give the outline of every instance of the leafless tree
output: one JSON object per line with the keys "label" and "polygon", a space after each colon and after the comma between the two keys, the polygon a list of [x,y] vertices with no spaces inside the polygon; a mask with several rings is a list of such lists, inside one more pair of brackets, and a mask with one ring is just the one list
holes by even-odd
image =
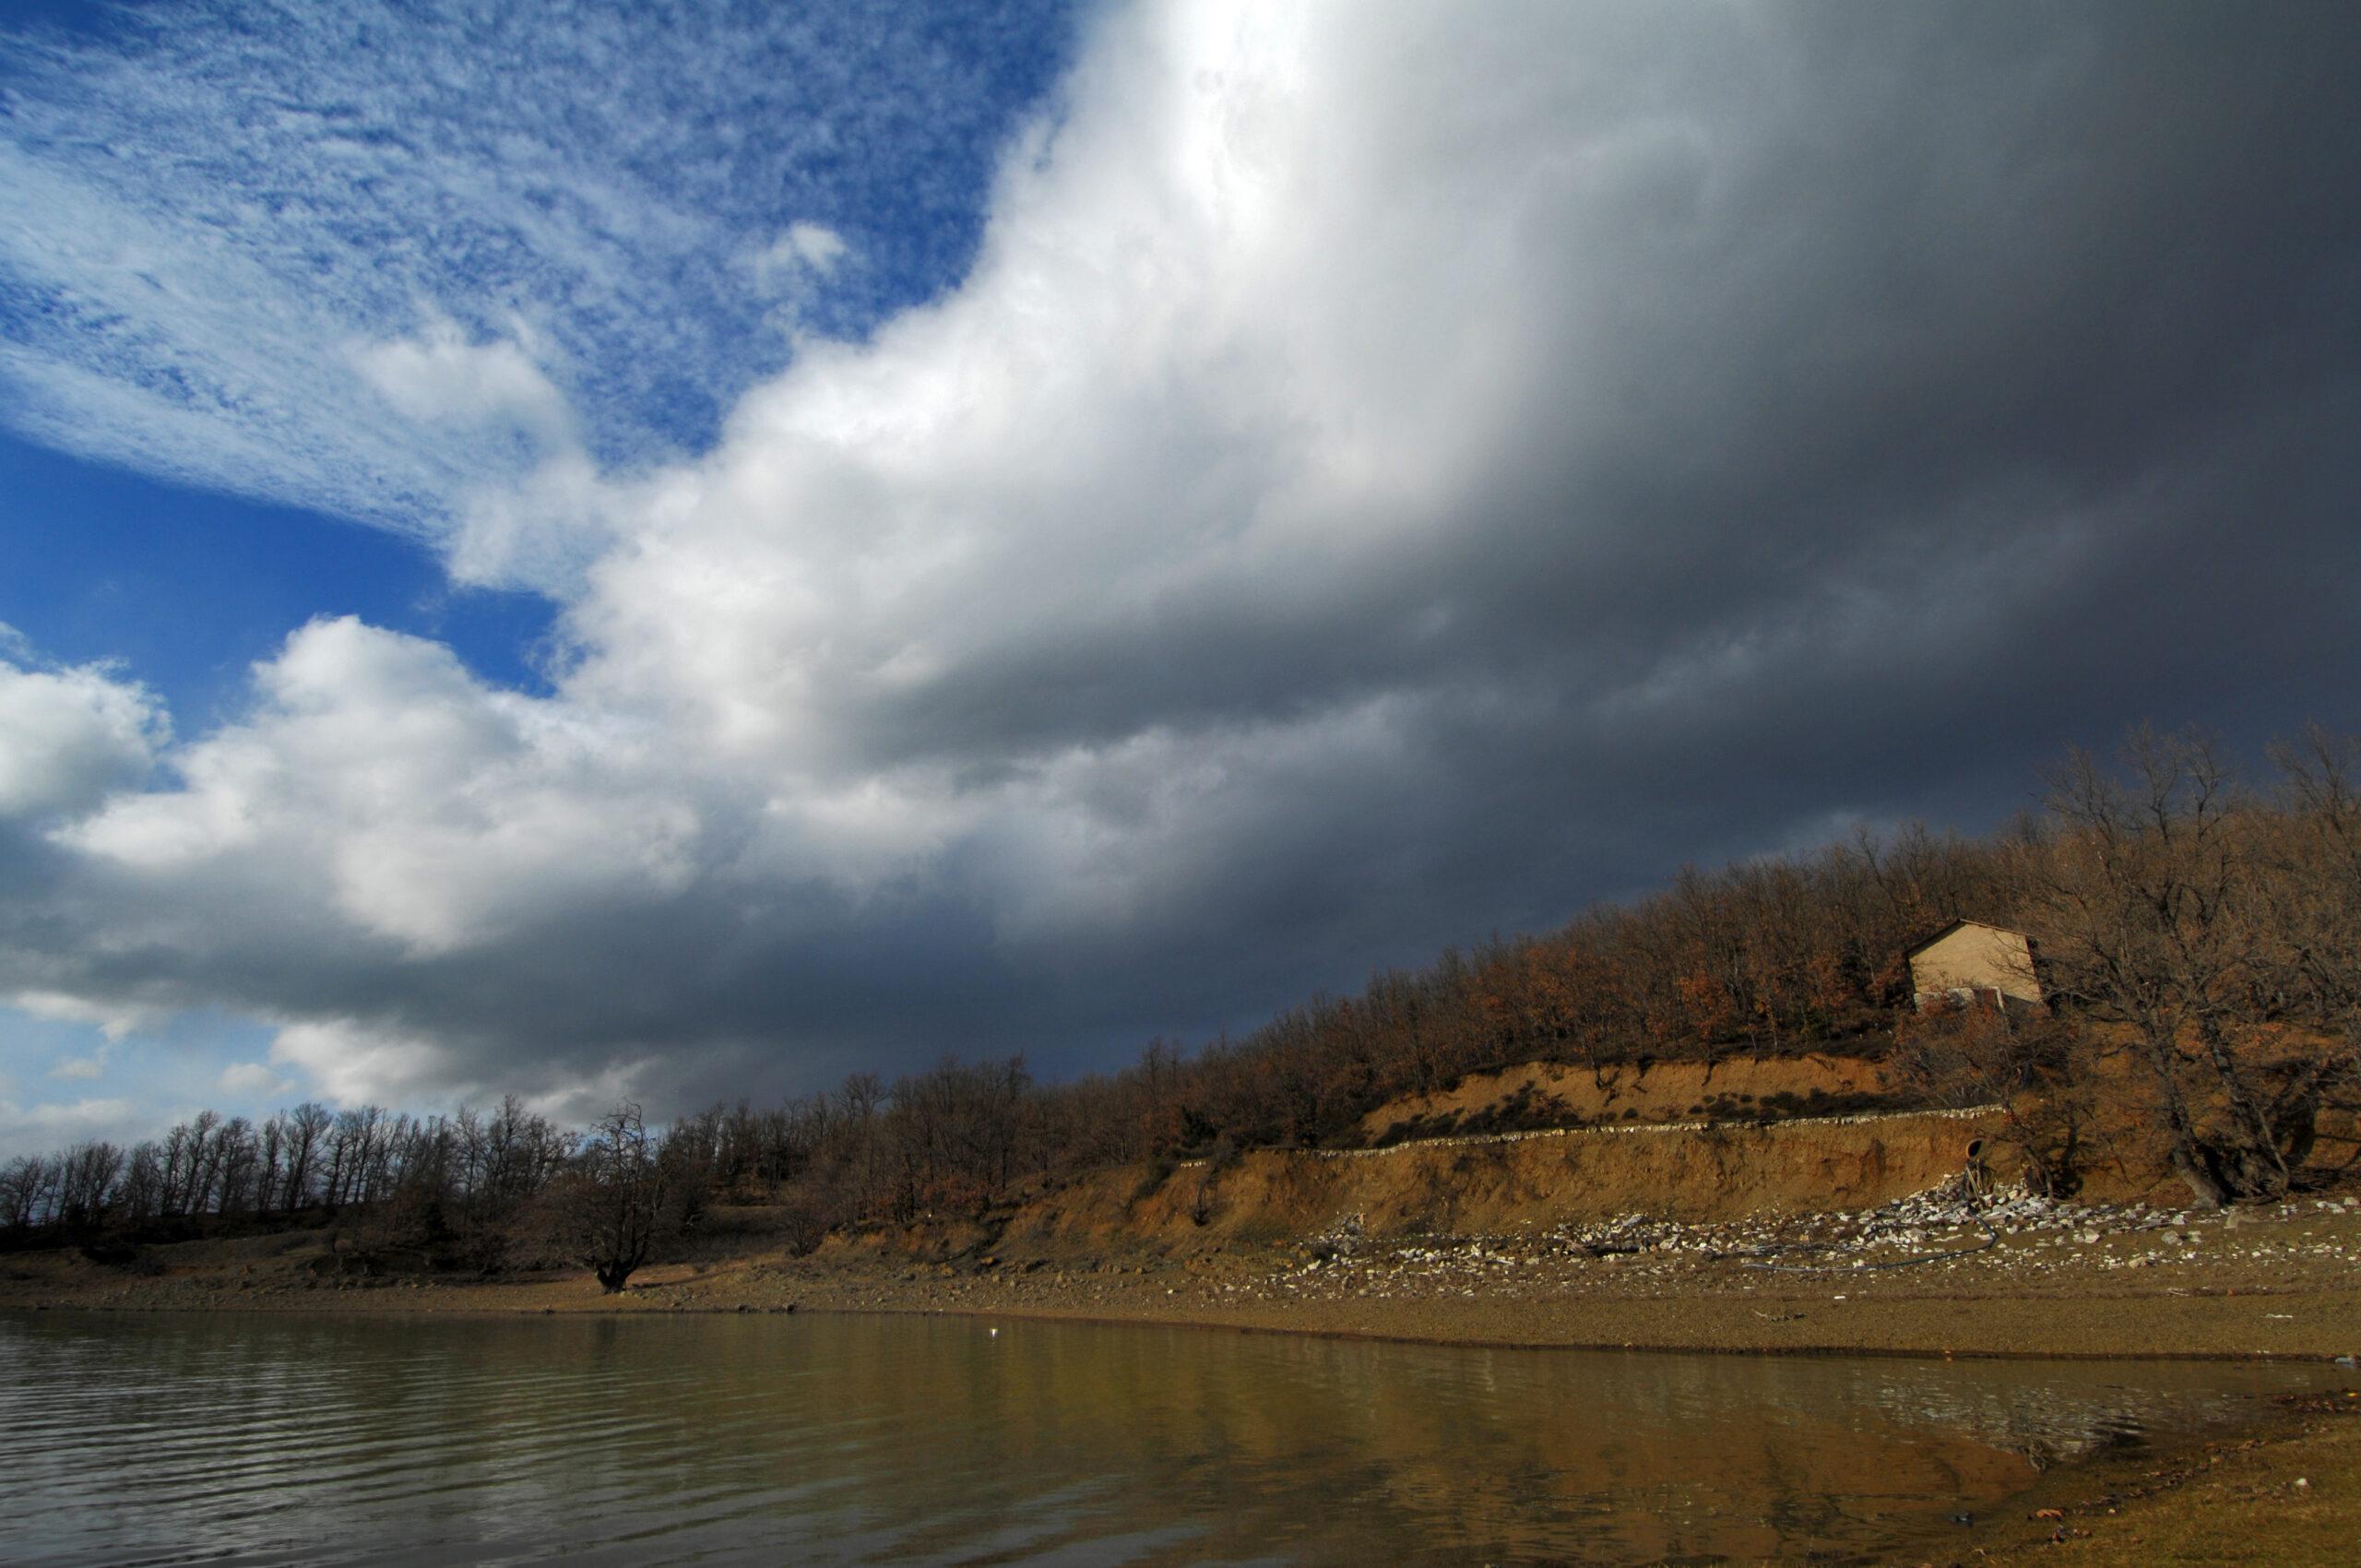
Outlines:
{"label": "leafless tree", "polygon": [[18,1157],[0,1169],[0,1223],[16,1229],[30,1229],[47,1221],[58,1176],[57,1162],[46,1157]]}
{"label": "leafless tree", "polygon": [[313,1187],[324,1143],[335,1121],[332,1113],[316,1102],[305,1101],[287,1112],[285,1174],[279,1206],[289,1210],[304,1207],[314,1200]]}
{"label": "leafless tree", "polygon": [[116,1183],[125,1159],[121,1150],[111,1143],[92,1141],[69,1149],[59,1162],[57,1191],[57,1218],[69,1227],[78,1229],[96,1227],[105,1218],[115,1196]]}
{"label": "leafless tree", "polygon": [[2248,804],[2213,745],[2201,736],[2163,737],[2141,731],[2126,743],[2120,774],[2079,753],[2050,780],[2049,807],[2061,830],[2046,853],[2026,858],[2025,900],[2054,991],[2086,1016],[2128,1030],[2150,1089],[2172,1168],[2202,1205],[2277,1197],[2290,1185],[2293,1127],[2271,1084],[2279,1065],[2262,1059],[2251,998],[2267,958]]}
{"label": "leafless tree", "polygon": [[118,1191],[117,1207],[125,1220],[139,1225],[154,1218],[163,1210],[165,1191],[164,1170],[161,1147],[150,1139],[136,1146],[128,1156]]}
{"label": "leafless tree", "polygon": [[2003,1131],[1997,1136],[2021,1158],[2028,1186],[2052,1198],[2064,1198],[2079,1189],[2090,1098],[2087,1050],[2070,1023],[2039,1009],[2020,1013],[1981,1000],[1966,1004],[1947,1004],[1902,1018],[1892,1063],[1901,1081],[1928,1102],[1948,1108],[1999,1106]]}
{"label": "leafless tree", "polygon": [[572,1169],[552,1186],[546,1204],[558,1244],[576,1261],[592,1269],[603,1289],[611,1293],[622,1291],[630,1276],[645,1264],[662,1227],[668,1203],[664,1167],[638,1105],[626,1102],[609,1111],[595,1123]]}

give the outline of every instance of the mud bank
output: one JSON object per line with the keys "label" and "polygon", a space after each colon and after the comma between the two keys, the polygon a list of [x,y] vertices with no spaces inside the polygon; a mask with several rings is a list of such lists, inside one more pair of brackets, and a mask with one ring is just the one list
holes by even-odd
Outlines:
{"label": "mud bank", "polygon": [[2278,1399],[2270,1418],[2255,1431],[2169,1454],[2145,1454],[2063,1467],[2050,1474],[2006,1517],[1970,1520],[1953,1551],[1931,1562],[2066,1564],[2075,1568],[2158,1568],[2162,1565],[2248,1563],[2305,1568],[2349,1562],[2356,1523],[2361,1523],[2361,1390],[2346,1387]]}
{"label": "mud bank", "polygon": [[481,1281],[374,1272],[314,1232],[151,1248],[130,1268],[61,1251],[0,1258],[0,1305],[118,1310],[583,1313],[827,1311],[976,1313],[1157,1323],[1477,1344],[1721,1351],[1952,1355],[2336,1358],[2361,1355],[2361,1200],[2303,1200],[2269,1212],[2205,1216],[2141,1206],[2012,1204],[1964,1212],[1924,1194],[1869,1209],[1696,1223],[1637,1215],[1503,1230],[1386,1235],[1357,1221],[1288,1241],[1208,1239],[1192,1248],[1026,1237],[1007,1227],[986,1251],[955,1228],[842,1241],[801,1258],[758,1247],[643,1271],[612,1296],[579,1272]]}

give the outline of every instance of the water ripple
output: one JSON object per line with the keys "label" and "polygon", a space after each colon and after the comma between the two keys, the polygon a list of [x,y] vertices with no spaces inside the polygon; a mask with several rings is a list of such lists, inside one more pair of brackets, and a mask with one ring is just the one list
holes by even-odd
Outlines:
{"label": "water ripple", "polygon": [[444,1321],[51,1314],[0,1314],[0,1420],[15,1440],[14,1504],[0,1520],[0,1559],[14,1563],[645,1563],[1000,1564],[1586,1561],[1804,1554],[1867,1561],[1963,1505],[1981,1507],[2025,1485],[2040,1463],[2235,1418],[2262,1394],[2314,1380],[2298,1369],[1789,1361],[1447,1349],[1070,1325],[1011,1324],[995,1339],[972,1321],[905,1319]]}

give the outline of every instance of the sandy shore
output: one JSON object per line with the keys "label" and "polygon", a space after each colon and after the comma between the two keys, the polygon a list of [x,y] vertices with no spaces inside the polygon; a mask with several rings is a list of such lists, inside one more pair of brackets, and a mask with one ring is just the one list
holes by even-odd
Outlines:
{"label": "sandy shore", "polygon": [[2350,1563],[2361,1515],[2361,1392],[2328,1388],[2318,1395],[2283,1398],[2267,1424],[2246,1434],[2162,1455],[2153,1454],[2062,1467],[2050,1473],[2005,1517],[1979,1520],[1943,1562],[1963,1564],[1996,1562],[2068,1565],[2071,1568],[2149,1568],[2153,1565],[2248,1563],[2301,1568]]}
{"label": "sandy shore", "polygon": [[1998,1217],[1990,1227],[1874,1226],[1838,1217],[1783,1229],[1627,1224],[1540,1233],[1374,1241],[1349,1235],[1260,1247],[1228,1244],[1175,1256],[1148,1249],[933,1258],[847,1246],[800,1258],[763,1251],[645,1269],[614,1296],[579,1272],[485,1281],[368,1273],[336,1256],[314,1232],[150,1249],[136,1269],[99,1264],[67,1251],[0,1257],[0,1305],[159,1310],[577,1313],[827,1311],[1000,1313],[1505,1346],[1625,1348],[1696,1352],[2331,1359],[2361,1354],[2361,1204],[2305,1202],[2260,1216],[2201,1217],[2152,1210],[2070,1209]]}

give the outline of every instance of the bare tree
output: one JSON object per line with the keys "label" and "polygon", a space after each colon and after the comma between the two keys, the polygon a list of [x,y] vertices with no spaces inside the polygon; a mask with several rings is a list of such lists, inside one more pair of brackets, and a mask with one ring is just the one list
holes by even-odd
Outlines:
{"label": "bare tree", "polygon": [[2090,1110],[2086,1051],[2069,1023],[2040,1011],[2016,1016],[2007,1007],[1979,1001],[1964,1005],[1947,1002],[1923,1014],[1906,1015],[1898,1026],[1892,1063],[1903,1082],[1930,1103],[1948,1108],[1999,1106],[2003,1123],[1998,1138],[2022,1159],[2028,1186],[2052,1198],[2069,1197],[2080,1185],[2083,1134]]}
{"label": "bare tree", "polygon": [[53,1191],[57,1181],[59,1162],[42,1156],[18,1157],[0,1169],[0,1225],[28,1230],[47,1221]]}
{"label": "bare tree", "polygon": [[130,1152],[118,1191],[117,1206],[124,1219],[137,1225],[153,1219],[162,1211],[165,1201],[164,1162],[160,1146],[152,1140],[140,1143]]}
{"label": "bare tree", "polygon": [[59,1162],[57,1217],[69,1227],[79,1229],[95,1228],[105,1218],[115,1198],[117,1180],[123,1169],[125,1158],[121,1150],[112,1143],[96,1142],[80,1145],[67,1151]]}
{"label": "bare tree", "polygon": [[2265,956],[2248,807],[2212,743],[2201,737],[2160,737],[2142,730],[2126,743],[2121,778],[2080,753],[2051,781],[2049,804],[2063,831],[2045,854],[2027,857],[2026,902],[2055,992],[2094,1019],[2127,1030],[2151,1091],[2173,1170],[2205,1206],[2281,1196],[2291,1182],[2291,1126],[2270,1085],[2279,1068],[2260,1056],[2252,996]]}
{"label": "bare tree", "polygon": [[592,1268],[601,1287],[610,1293],[622,1291],[629,1277],[647,1261],[662,1224],[667,1200],[664,1168],[637,1104],[626,1102],[609,1111],[596,1122],[570,1172],[552,1187],[549,1206],[558,1244],[579,1263]]}
{"label": "bare tree", "polygon": [[335,1119],[330,1111],[315,1102],[306,1101],[286,1113],[287,1127],[284,1185],[279,1206],[291,1211],[309,1205],[323,1145]]}
{"label": "bare tree", "polygon": [[2282,773],[2280,834],[2264,854],[2262,882],[2275,940],[2264,956],[2258,1002],[2288,1014],[2316,1037],[2319,1049],[2280,1086],[2271,1110],[2275,1121],[2302,1126],[2301,1139],[2308,1153],[2313,1122],[2324,1101],[2352,1111],[2361,1080],[2361,740],[2314,728],[2297,742],[2273,753]]}

